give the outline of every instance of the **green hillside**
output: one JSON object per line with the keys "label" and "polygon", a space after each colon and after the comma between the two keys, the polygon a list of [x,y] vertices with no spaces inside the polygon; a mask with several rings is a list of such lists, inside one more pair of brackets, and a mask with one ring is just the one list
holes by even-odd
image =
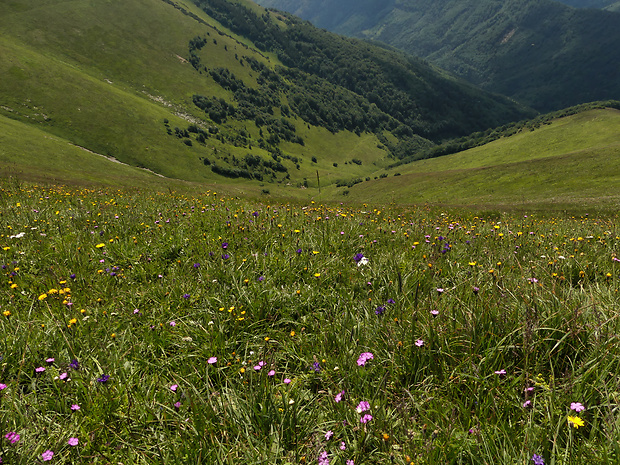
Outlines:
{"label": "green hillside", "polygon": [[438,158],[417,161],[394,169],[386,177],[356,185],[349,189],[348,198],[367,201],[391,199],[396,202],[495,206],[504,208],[519,207],[532,207],[573,208],[578,207],[607,208],[620,203],[620,110],[599,108],[556,120],[533,130],[527,130],[466,151]]}
{"label": "green hillside", "polygon": [[551,111],[590,101],[620,98],[620,82],[617,78],[620,67],[620,50],[616,45],[620,40],[620,16],[608,11],[589,9],[576,9],[552,0],[513,0],[502,2],[490,0],[366,0],[362,1],[344,0],[258,0],[263,5],[293,12],[317,25],[339,33],[380,41],[425,59],[488,90],[512,97],[541,111]]}
{"label": "green hillside", "polygon": [[[335,36],[292,18],[268,14],[254,3],[202,2],[200,8],[190,2],[163,0],[98,1],[21,0],[0,4],[0,114],[56,137],[133,166],[147,168],[166,177],[196,182],[249,182],[255,185],[280,183],[297,189],[318,175],[334,181],[366,176],[400,158],[443,140],[530,116],[533,112],[504,98],[485,93],[422,62],[360,42]],[[306,57],[320,58],[319,68],[313,68]],[[299,47],[312,49],[314,54],[302,53]],[[257,25],[261,26],[260,37],[253,33]],[[293,28],[298,32],[296,38],[288,37]],[[273,45],[287,43],[288,50]]]}

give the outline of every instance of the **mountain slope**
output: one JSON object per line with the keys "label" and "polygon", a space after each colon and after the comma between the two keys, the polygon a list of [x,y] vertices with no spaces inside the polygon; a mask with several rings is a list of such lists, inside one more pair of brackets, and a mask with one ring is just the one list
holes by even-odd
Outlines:
{"label": "mountain slope", "polygon": [[[126,163],[147,168],[165,176],[194,181],[225,181],[230,178],[301,185],[318,173],[338,177],[365,176],[389,162],[441,140],[532,115],[532,111],[502,97],[485,93],[419,61],[355,40],[338,37],[290,17],[269,14],[253,3],[201,2],[202,9],[188,1],[152,0],[105,1],[17,0],[0,6],[0,114],[36,127],[55,136]],[[259,36],[253,33],[257,24],[263,27]]]}
{"label": "mountain slope", "polygon": [[391,0],[387,2],[376,0],[354,1],[260,0],[263,5],[288,10],[318,25],[340,33],[381,41],[426,59],[486,89],[509,96],[543,111],[551,111],[584,102],[620,98],[620,49],[614,45],[620,40],[620,15],[600,10],[575,9],[551,0],[511,0],[504,2],[488,0]]}
{"label": "mountain slope", "polygon": [[584,111],[492,142],[482,146],[444,157],[418,161],[398,167],[379,179],[351,187],[346,198],[370,201],[390,197],[394,202],[472,204],[508,207],[512,205],[563,208],[574,208],[578,206],[604,206],[617,205],[620,200],[620,110],[608,108]]}

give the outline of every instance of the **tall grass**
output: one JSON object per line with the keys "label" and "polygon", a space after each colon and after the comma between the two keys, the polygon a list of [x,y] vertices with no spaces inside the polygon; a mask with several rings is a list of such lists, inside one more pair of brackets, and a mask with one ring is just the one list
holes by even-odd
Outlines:
{"label": "tall grass", "polygon": [[181,194],[36,186],[5,181],[0,192],[0,260],[3,270],[0,298],[0,453],[4,463],[39,463],[52,454],[51,463],[281,463],[364,464],[387,463],[502,463],[616,463],[620,460],[618,418],[619,380],[617,218],[489,215],[436,209],[372,206],[267,204],[223,197],[212,191],[192,197]]}

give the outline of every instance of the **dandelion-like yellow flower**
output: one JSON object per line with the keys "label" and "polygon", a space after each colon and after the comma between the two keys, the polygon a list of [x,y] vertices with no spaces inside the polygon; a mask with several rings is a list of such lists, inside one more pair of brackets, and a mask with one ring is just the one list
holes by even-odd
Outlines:
{"label": "dandelion-like yellow flower", "polygon": [[575,427],[573,428],[577,429],[586,425],[584,422],[580,417],[576,416],[568,416],[568,421],[569,425]]}
{"label": "dandelion-like yellow flower", "polygon": [[105,244],[104,243],[100,243],[95,246],[97,248],[101,248],[105,247]]}
{"label": "dandelion-like yellow flower", "polygon": [[38,297],[39,302],[40,301],[46,300],[45,299],[49,296],[46,293],[44,293],[42,294]]}
{"label": "dandelion-like yellow flower", "polygon": [[9,317],[11,314],[12,313],[8,310],[5,310],[3,313],[3,314],[5,317]]}

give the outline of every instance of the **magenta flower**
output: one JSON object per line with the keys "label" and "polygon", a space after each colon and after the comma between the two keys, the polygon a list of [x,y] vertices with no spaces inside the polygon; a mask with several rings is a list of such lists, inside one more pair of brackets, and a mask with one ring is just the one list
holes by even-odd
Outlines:
{"label": "magenta flower", "polygon": [[373,417],[369,414],[365,414],[360,420],[361,423],[365,424],[370,421],[371,421]]}
{"label": "magenta flower", "polygon": [[358,405],[356,409],[357,413],[361,413],[370,409],[370,405],[369,402],[365,401],[361,401]]}
{"label": "magenta flower", "polygon": [[334,433],[332,433],[334,432],[330,430],[328,431],[327,431],[325,435],[325,439],[329,441],[332,437]]}
{"label": "magenta flower", "polygon": [[364,366],[366,362],[367,361],[373,359],[374,359],[374,355],[372,353],[368,352],[361,353],[357,361],[358,366]]}
{"label": "magenta flower", "polygon": [[41,454],[41,457],[43,461],[48,461],[52,460],[52,458],[54,454],[55,453],[50,450],[47,450]]}
{"label": "magenta flower", "polygon": [[578,412],[585,410],[585,406],[582,403],[578,402],[574,402],[570,404],[570,408],[575,411]]}
{"label": "magenta flower", "polygon": [[494,373],[501,376],[501,375],[505,375],[506,374],[506,370],[502,369],[500,370],[494,372]]}
{"label": "magenta flower", "polygon": [[334,399],[336,403],[339,403],[342,399],[344,395],[345,391],[343,390],[336,395]]}
{"label": "magenta flower", "polygon": [[275,370],[271,370],[268,372],[268,376],[272,377],[273,376],[275,375]]}
{"label": "magenta flower", "polygon": [[424,341],[421,339],[419,339],[415,341],[415,345],[418,347],[420,347],[424,346]]}
{"label": "magenta flower", "polygon": [[174,321],[170,321],[169,324],[171,327],[175,327],[176,326],[176,322]]}
{"label": "magenta flower", "polygon": [[257,371],[261,370],[264,365],[266,365],[267,364],[263,361],[259,361],[257,365],[255,367],[254,365],[254,370]]}
{"label": "magenta flower", "polygon": [[79,439],[74,437],[70,437],[72,438],[69,438],[67,443],[68,443],[69,446],[77,446],[79,442]]}
{"label": "magenta flower", "polygon": [[81,407],[77,404],[72,404],[70,408],[71,408],[72,411],[76,411],[80,410]]}
{"label": "magenta flower", "polygon": [[2,383],[0,383],[0,391],[1,391],[7,388],[7,385]]}
{"label": "magenta flower", "polygon": [[10,432],[6,434],[5,437],[11,444],[13,444],[17,443],[20,439],[20,435],[15,432]]}
{"label": "magenta flower", "polygon": [[287,378],[286,378],[282,381],[286,384],[290,384],[291,383],[291,379]]}
{"label": "magenta flower", "polygon": [[175,393],[178,387],[178,385],[176,384],[174,384],[170,386],[170,390],[174,391]]}
{"label": "magenta flower", "polygon": [[531,402],[532,401],[528,400],[524,402],[523,405],[524,408],[527,408],[531,406]]}
{"label": "magenta flower", "polygon": [[45,371],[45,367],[41,367],[43,366],[36,368],[35,371],[37,373],[41,373]]}
{"label": "magenta flower", "polygon": [[208,359],[207,363],[213,365],[211,364],[215,364],[217,361],[217,357],[213,356]]}
{"label": "magenta flower", "polygon": [[339,449],[344,451],[345,449],[346,451],[346,445],[344,441],[341,441],[339,448]]}

